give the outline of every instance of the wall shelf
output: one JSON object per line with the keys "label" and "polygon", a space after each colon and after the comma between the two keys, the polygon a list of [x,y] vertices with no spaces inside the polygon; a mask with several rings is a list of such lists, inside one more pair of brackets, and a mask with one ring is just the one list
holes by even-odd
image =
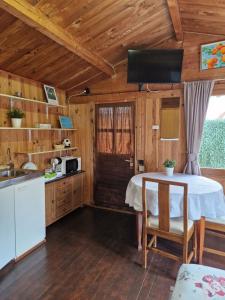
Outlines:
{"label": "wall shelf", "polygon": [[16,128],[12,127],[0,127],[0,130],[32,130],[47,131],[77,131],[77,129],[67,129],[65,128],[66,129],[60,128],[41,128],[29,127],[31,128],[27,127]]}
{"label": "wall shelf", "polygon": [[49,150],[45,151],[29,152],[18,152],[14,154],[21,155],[29,155],[27,156],[35,155],[44,154],[58,152],[63,152],[73,150],[78,150],[78,147],[69,147],[71,148],[66,148],[59,150]]}
{"label": "wall shelf", "polygon": [[54,107],[65,108],[68,106],[64,105],[56,105],[48,103],[43,101],[32,99],[20,97],[11,95],[5,94],[0,93],[0,97],[5,97],[10,99],[11,100],[16,101],[20,100],[21,101],[25,101],[34,103],[41,104],[45,105],[49,107]]}
{"label": "wall shelf", "polygon": [[[66,95],[65,91],[57,88],[56,93],[58,97],[58,101],[54,101],[53,104],[48,103],[47,99],[43,90],[43,83],[24,78],[17,75],[2,71],[0,75],[1,86],[0,93],[0,138],[1,150],[0,157],[3,163],[6,158],[6,151],[8,147],[15,159],[15,167],[19,167],[26,162],[34,162],[38,168],[42,170],[49,167],[49,161],[52,157],[74,155],[78,154],[80,149],[80,136],[78,127],[75,123],[75,118],[66,99]],[[13,128],[10,119],[7,115],[7,111],[18,107],[23,110],[26,115],[23,120],[21,128]],[[61,128],[59,116],[73,116],[74,128]],[[69,139],[72,147],[59,149],[53,146],[63,144],[64,139]],[[35,128],[40,124],[51,124],[51,128]]]}

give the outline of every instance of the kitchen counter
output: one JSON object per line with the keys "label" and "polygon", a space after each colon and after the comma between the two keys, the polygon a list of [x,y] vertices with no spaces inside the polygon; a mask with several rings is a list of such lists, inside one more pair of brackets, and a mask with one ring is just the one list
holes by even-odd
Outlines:
{"label": "kitchen counter", "polygon": [[61,180],[62,179],[73,176],[86,172],[83,170],[79,171],[69,174],[65,175],[64,175],[57,177],[56,177],[52,179],[46,180],[45,183],[46,184]]}
{"label": "kitchen counter", "polygon": [[0,172],[0,189],[3,188],[13,185],[29,180],[34,179],[40,177],[44,175],[44,172],[42,171],[36,170],[38,171],[30,170],[18,169],[11,170],[12,173],[11,176],[2,175],[1,177],[2,172]]}

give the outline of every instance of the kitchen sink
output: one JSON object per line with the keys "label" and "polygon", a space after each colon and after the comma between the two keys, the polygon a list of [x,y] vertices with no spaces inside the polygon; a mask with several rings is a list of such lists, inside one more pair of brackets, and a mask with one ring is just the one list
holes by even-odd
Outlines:
{"label": "kitchen sink", "polygon": [[11,185],[16,184],[29,180],[39,177],[41,177],[44,175],[42,171],[35,170],[15,169],[5,169],[0,171],[0,189]]}
{"label": "kitchen sink", "polygon": [[15,178],[27,175],[28,173],[28,171],[19,169],[13,169],[11,170],[4,170],[0,171],[0,177],[9,178],[9,177],[13,178],[11,177]]}

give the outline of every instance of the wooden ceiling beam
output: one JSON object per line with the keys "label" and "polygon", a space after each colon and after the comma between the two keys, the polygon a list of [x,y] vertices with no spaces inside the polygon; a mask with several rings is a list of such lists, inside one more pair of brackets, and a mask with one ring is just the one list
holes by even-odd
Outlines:
{"label": "wooden ceiling beam", "polygon": [[114,70],[113,66],[109,64],[106,60],[90,51],[81,45],[70,33],[51,21],[50,19],[37,8],[33,6],[24,0],[0,0],[0,7],[9,13],[13,15],[28,25],[32,27],[46,36],[55,42],[59,44],[89,63],[98,69],[102,72],[110,76],[114,75]]}
{"label": "wooden ceiling beam", "polygon": [[183,32],[180,13],[178,2],[177,0],[167,0],[167,3],[172,22],[176,36],[177,41],[183,41]]}

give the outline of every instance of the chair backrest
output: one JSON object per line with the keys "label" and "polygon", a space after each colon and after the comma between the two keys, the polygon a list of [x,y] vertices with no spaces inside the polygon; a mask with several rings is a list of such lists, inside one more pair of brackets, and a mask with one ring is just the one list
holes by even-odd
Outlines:
{"label": "chair backrest", "polygon": [[183,187],[184,192],[183,195],[183,217],[184,235],[188,234],[187,233],[188,225],[188,206],[187,202],[188,190],[188,186],[186,183],[180,182],[170,181],[143,177],[142,182],[142,199],[143,211],[144,223],[143,221],[144,226],[147,226],[147,219],[148,215],[147,211],[146,194],[146,183],[148,182],[157,183],[158,185],[158,205],[159,217],[158,215],[159,221],[159,230],[166,232],[170,232],[170,186],[179,186]]}

